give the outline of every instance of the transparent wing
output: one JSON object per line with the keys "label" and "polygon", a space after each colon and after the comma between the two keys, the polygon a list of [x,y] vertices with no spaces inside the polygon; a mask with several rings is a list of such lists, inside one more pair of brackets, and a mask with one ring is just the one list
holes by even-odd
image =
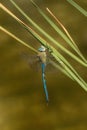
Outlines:
{"label": "transparent wing", "polygon": [[[51,63],[53,62],[55,62],[56,64],[56,60],[55,59],[47,49],[46,55],[47,53],[47,62],[45,71],[49,73],[53,73],[58,72],[58,69],[54,67],[55,66]],[[57,63],[57,64],[58,64],[59,63]],[[52,62],[51,62],[51,61],[52,61]]]}
{"label": "transparent wing", "polygon": [[35,71],[37,71],[41,70],[41,63],[39,57],[36,55],[31,55],[27,53],[23,52],[25,53],[22,53],[22,57],[25,61],[30,67],[32,69]]}

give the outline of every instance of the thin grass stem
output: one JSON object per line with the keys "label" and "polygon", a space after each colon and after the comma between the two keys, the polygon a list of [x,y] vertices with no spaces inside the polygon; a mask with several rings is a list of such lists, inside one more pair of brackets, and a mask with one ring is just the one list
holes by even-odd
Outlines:
{"label": "thin grass stem", "polygon": [[1,30],[10,36],[23,45],[27,47],[34,52],[37,53],[38,51],[23,41],[10,32],[1,26],[0,25],[0,30]]}
{"label": "thin grass stem", "polygon": [[87,11],[85,10],[75,2],[72,0],[67,0],[67,2],[68,2],[73,6],[81,13],[85,16],[87,17]]}

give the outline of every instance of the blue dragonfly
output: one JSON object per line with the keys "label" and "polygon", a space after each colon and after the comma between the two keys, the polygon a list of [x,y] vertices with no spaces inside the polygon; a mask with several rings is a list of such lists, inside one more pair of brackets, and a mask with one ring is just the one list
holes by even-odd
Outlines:
{"label": "blue dragonfly", "polygon": [[38,50],[38,58],[40,59],[42,72],[42,78],[43,86],[46,98],[46,102],[50,101],[49,100],[47,87],[46,83],[45,74],[45,70],[47,62],[47,58],[46,49],[44,46],[41,46]]}
{"label": "blue dragonfly", "polygon": [[38,53],[37,56],[29,56],[25,54],[24,53],[24,57],[27,58],[28,61],[30,66],[34,69],[37,70],[35,69],[40,69],[41,67],[42,77],[42,81],[45,95],[46,100],[47,104],[49,101],[49,99],[47,87],[45,76],[46,67],[49,63],[48,59],[49,61],[48,55],[50,54],[47,54],[47,48],[41,45],[38,49]]}

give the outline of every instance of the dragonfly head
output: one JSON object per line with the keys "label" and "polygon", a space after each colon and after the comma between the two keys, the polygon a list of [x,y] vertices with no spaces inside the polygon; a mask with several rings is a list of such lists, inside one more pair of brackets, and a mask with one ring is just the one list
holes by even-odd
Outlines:
{"label": "dragonfly head", "polygon": [[40,46],[42,47],[38,48],[38,51],[42,52],[46,51],[46,48],[44,46]]}

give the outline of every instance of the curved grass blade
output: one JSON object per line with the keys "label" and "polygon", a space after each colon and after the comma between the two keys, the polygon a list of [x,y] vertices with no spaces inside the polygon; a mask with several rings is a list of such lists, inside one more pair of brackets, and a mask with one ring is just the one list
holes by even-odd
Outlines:
{"label": "curved grass blade", "polygon": [[53,66],[59,70],[64,74],[70,78],[70,79],[74,80],[72,76],[62,67],[60,67],[62,66],[58,64],[51,60],[50,61],[50,62]]}
{"label": "curved grass blade", "polygon": [[[60,21],[53,13],[49,8],[46,8],[46,9],[48,12],[55,20],[61,27],[64,31],[73,44],[76,49],[78,49],[77,45],[75,43],[67,30],[64,26]],[[71,44],[70,45],[71,47]]]}
{"label": "curved grass blade", "polygon": [[32,22],[31,18],[28,17],[20,8],[13,0],[10,0],[12,3],[19,11],[24,17],[25,15],[25,17],[33,26],[37,28],[37,30],[38,30],[43,34],[51,41],[57,45],[58,47],[69,55],[74,59],[84,66],[87,67],[87,64],[85,63],[80,59],[68,50],[65,48],[59,43],[48,34],[41,28],[33,21]]}
{"label": "curved grass blade", "polygon": [[72,5],[80,12],[85,16],[87,17],[87,11],[85,10],[75,2],[72,0],[67,0],[67,2],[68,2]]}

